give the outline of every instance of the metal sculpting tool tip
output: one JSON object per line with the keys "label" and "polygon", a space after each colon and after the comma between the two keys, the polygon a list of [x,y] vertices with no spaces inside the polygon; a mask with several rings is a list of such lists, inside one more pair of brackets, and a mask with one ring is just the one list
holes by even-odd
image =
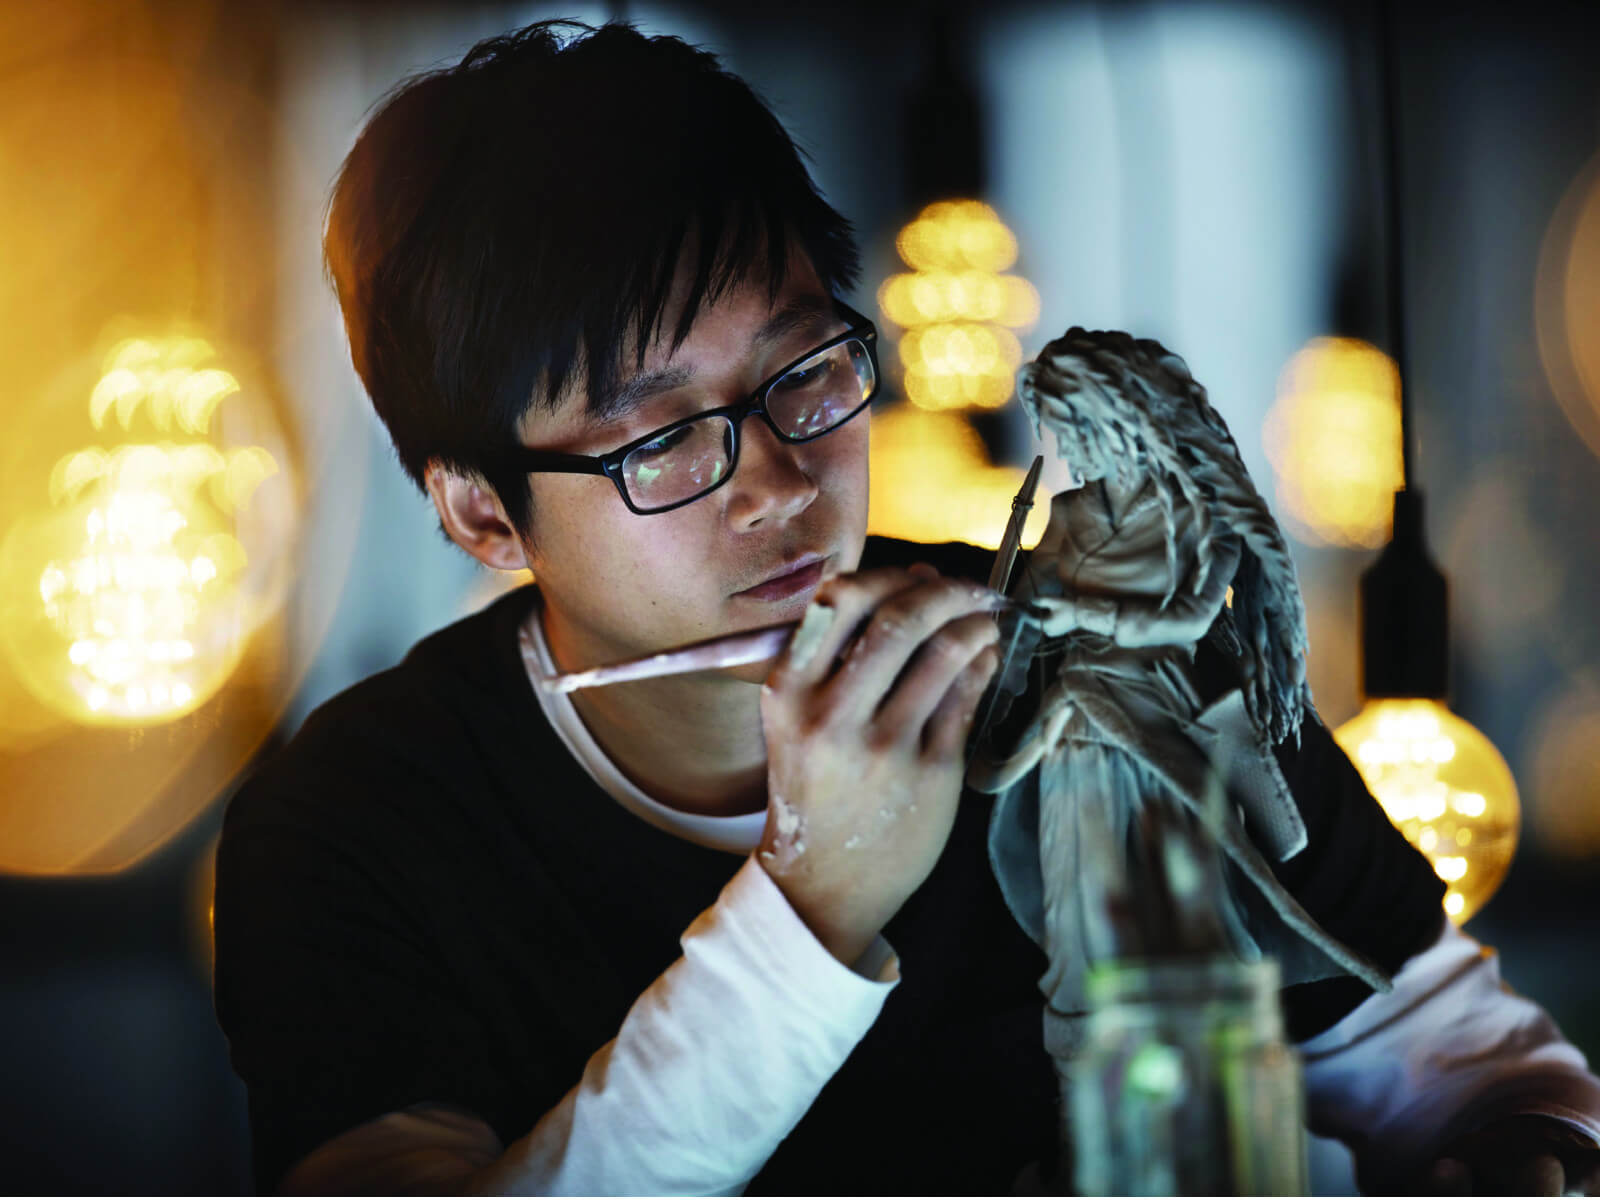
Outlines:
{"label": "metal sculpting tool tip", "polygon": [[[1002,703],[1009,704],[1005,697],[1015,671],[1014,662],[1028,634],[1028,624],[1024,616],[1038,616],[1038,610],[1027,604],[1014,601],[1013,619],[1002,623],[1003,648],[1000,662],[984,697],[973,725],[969,753],[987,731]],[[1003,594],[1008,591],[1010,578],[1020,547],[1020,540],[1042,474],[1043,456],[1038,454],[1033,461],[1018,492],[1012,502],[1012,511],[987,584],[991,590]]]}
{"label": "metal sculpting tool tip", "polygon": [[1010,575],[1019,550],[1022,533],[1042,473],[1043,455],[1037,455],[1034,460],[1018,492],[1012,501],[1012,513],[1005,530],[988,582],[990,589],[1003,593],[1007,591]]}

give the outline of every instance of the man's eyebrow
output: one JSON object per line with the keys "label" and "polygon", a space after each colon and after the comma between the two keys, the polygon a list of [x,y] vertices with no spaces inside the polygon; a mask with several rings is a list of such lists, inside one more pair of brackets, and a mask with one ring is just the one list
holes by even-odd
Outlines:
{"label": "man's eyebrow", "polygon": [[[694,380],[693,368],[679,365],[638,372],[619,384],[592,406],[588,415],[590,423],[598,424],[626,415],[650,398],[685,386]],[[765,350],[799,329],[819,325],[835,315],[832,303],[821,296],[802,296],[790,301],[771,314],[753,336],[753,344]]]}
{"label": "man's eyebrow", "polygon": [[754,339],[756,344],[766,348],[799,329],[817,325],[834,316],[834,307],[830,301],[820,296],[808,295],[793,299],[772,314],[756,333]]}
{"label": "man's eyebrow", "polygon": [[687,366],[680,365],[642,371],[628,378],[601,398],[590,410],[589,419],[591,423],[604,422],[627,414],[651,397],[686,386],[694,378],[694,371]]}

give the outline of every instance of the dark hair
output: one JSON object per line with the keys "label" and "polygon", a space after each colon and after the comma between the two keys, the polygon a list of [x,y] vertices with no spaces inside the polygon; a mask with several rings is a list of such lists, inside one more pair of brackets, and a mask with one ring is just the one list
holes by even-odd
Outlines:
{"label": "dark hair", "polygon": [[[663,327],[670,290],[680,261],[692,269],[691,288],[671,335],[676,350],[702,308],[740,280],[765,278],[774,298],[782,286],[791,244],[804,252],[831,293],[853,285],[860,269],[850,225],[822,199],[788,133],[746,83],[722,69],[714,55],[671,37],[646,37],[627,25],[547,21],[478,43],[454,66],[407,79],[384,100],[348,155],[333,190],[324,245],[327,266],[344,313],[353,361],[407,471],[420,486],[430,458],[489,482],[522,535],[532,534],[531,498],[524,474],[503,464],[522,417],[535,402],[554,409],[580,374],[587,377],[587,404],[595,410],[619,380],[631,338],[638,366]],[[582,32],[562,43],[561,29]]]}

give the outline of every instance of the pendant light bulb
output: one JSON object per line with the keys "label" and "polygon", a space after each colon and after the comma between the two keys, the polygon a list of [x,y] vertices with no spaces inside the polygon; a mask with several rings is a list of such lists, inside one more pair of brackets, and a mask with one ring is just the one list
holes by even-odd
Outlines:
{"label": "pendant light bulb", "polygon": [[1334,738],[1354,763],[1394,826],[1426,857],[1447,887],[1443,908],[1457,926],[1478,912],[1504,879],[1516,846],[1520,821],[1519,795],[1506,761],[1484,735],[1437,700],[1421,697],[1382,697],[1369,699],[1360,713],[1334,731]]}
{"label": "pendant light bulb", "polygon": [[1394,493],[1393,538],[1361,579],[1360,598],[1364,709],[1333,734],[1395,826],[1427,858],[1447,888],[1444,911],[1459,926],[1478,911],[1503,880],[1516,846],[1520,811],[1516,786],[1504,759],[1483,734],[1448,709],[1448,586],[1426,548],[1422,495],[1413,489]]}

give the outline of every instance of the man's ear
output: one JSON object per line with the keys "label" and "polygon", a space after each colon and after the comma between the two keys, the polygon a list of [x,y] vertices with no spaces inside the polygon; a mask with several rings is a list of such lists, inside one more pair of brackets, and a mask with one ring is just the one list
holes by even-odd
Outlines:
{"label": "man's ear", "polygon": [[429,462],[425,472],[425,483],[445,531],[454,542],[485,565],[501,570],[522,570],[529,566],[522,541],[495,492],[483,482],[451,470],[437,462]]}

